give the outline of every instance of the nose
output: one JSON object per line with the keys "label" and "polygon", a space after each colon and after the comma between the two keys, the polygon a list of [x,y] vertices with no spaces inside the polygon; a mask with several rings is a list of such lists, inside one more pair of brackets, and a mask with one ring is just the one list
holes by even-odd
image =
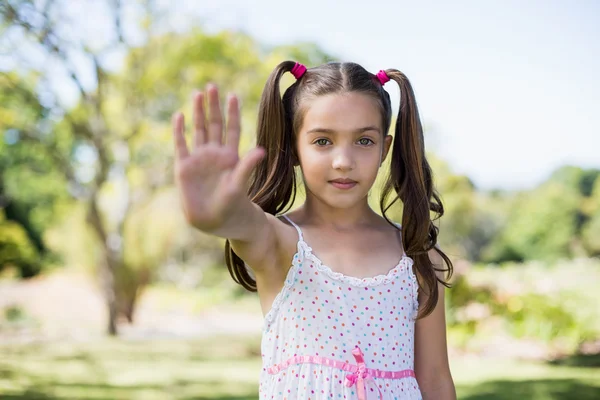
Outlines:
{"label": "nose", "polygon": [[355,163],[353,155],[351,149],[344,147],[339,147],[336,151],[333,158],[332,163],[332,167],[337,170],[348,171],[355,169]]}

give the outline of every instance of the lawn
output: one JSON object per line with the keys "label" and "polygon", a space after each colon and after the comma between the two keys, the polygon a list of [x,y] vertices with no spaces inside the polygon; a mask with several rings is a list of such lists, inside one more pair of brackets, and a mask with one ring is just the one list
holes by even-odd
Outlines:
{"label": "lawn", "polygon": [[[53,342],[49,343],[0,345],[0,399],[92,399],[96,400],[131,399],[147,400],[158,399],[199,399],[244,400],[256,399],[258,374],[260,367],[259,339],[255,337],[222,337],[198,340],[126,341],[117,339],[85,342]],[[474,400],[486,399],[495,400],[531,399],[536,400],[561,399],[600,400],[600,360],[595,356],[586,358],[572,358],[561,365],[468,357],[452,359],[452,368],[459,399]]]}

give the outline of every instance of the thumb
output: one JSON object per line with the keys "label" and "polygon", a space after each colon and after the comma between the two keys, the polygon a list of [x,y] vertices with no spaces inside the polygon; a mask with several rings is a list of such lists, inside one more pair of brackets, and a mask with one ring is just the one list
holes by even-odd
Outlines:
{"label": "thumb", "polygon": [[246,154],[238,163],[233,172],[233,180],[236,184],[241,186],[245,188],[252,172],[253,168],[262,160],[266,153],[265,149],[259,147],[255,147]]}

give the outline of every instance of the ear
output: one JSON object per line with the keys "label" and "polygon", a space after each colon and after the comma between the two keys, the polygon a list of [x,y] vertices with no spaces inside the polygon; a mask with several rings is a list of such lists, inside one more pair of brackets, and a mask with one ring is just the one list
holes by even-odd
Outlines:
{"label": "ear", "polygon": [[393,140],[393,136],[389,135],[386,135],[384,139],[384,143],[383,147],[381,160],[380,165],[381,166],[385,160],[391,146]]}

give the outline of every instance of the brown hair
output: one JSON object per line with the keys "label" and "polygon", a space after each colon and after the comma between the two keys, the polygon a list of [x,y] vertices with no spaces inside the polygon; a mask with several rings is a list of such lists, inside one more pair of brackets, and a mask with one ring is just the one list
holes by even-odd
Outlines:
{"label": "brown hair", "polygon": [[[279,89],[281,76],[293,68],[296,62],[286,61],[279,64],[268,78],[260,103],[257,134],[257,145],[266,149],[266,154],[253,171],[248,191],[249,198],[269,214],[275,215],[288,211],[294,201],[297,189],[294,167],[298,159],[295,147],[295,135],[300,128],[306,107],[311,98],[332,93],[359,92],[374,97],[381,107],[384,135],[389,131],[392,115],[390,97],[376,77],[356,63],[329,63],[307,70],[304,75],[288,88],[282,98]],[[423,132],[413,91],[410,82],[402,72],[389,68],[385,73],[400,86],[400,105],[395,128],[390,173],[384,185],[380,201],[382,215],[392,226],[397,227],[384,213],[400,199],[403,205],[402,230],[403,244],[407,255],[413,259],[413,270],[419,278],[419,285],[430,295],[418,317],[422,317],[432,312],[438,300],[437,281],[450,288],[450,284],[436,277],[436,271],[447,271],[449,280],[453,270],[452,262],[436,245],[439,228],[432,223],[445,213],[440,198],[433,187],[432,172],[425,155]],[[256,291],[256,284],[242,260],[232,250],[229,241],[225,241],[225,256],[228,269],[234,281],[250,291]],[[447,265],[448,269],[437,269],[430,261],[428,251],[434,248]],[[436,215],[431,220],[430,211]]]}

